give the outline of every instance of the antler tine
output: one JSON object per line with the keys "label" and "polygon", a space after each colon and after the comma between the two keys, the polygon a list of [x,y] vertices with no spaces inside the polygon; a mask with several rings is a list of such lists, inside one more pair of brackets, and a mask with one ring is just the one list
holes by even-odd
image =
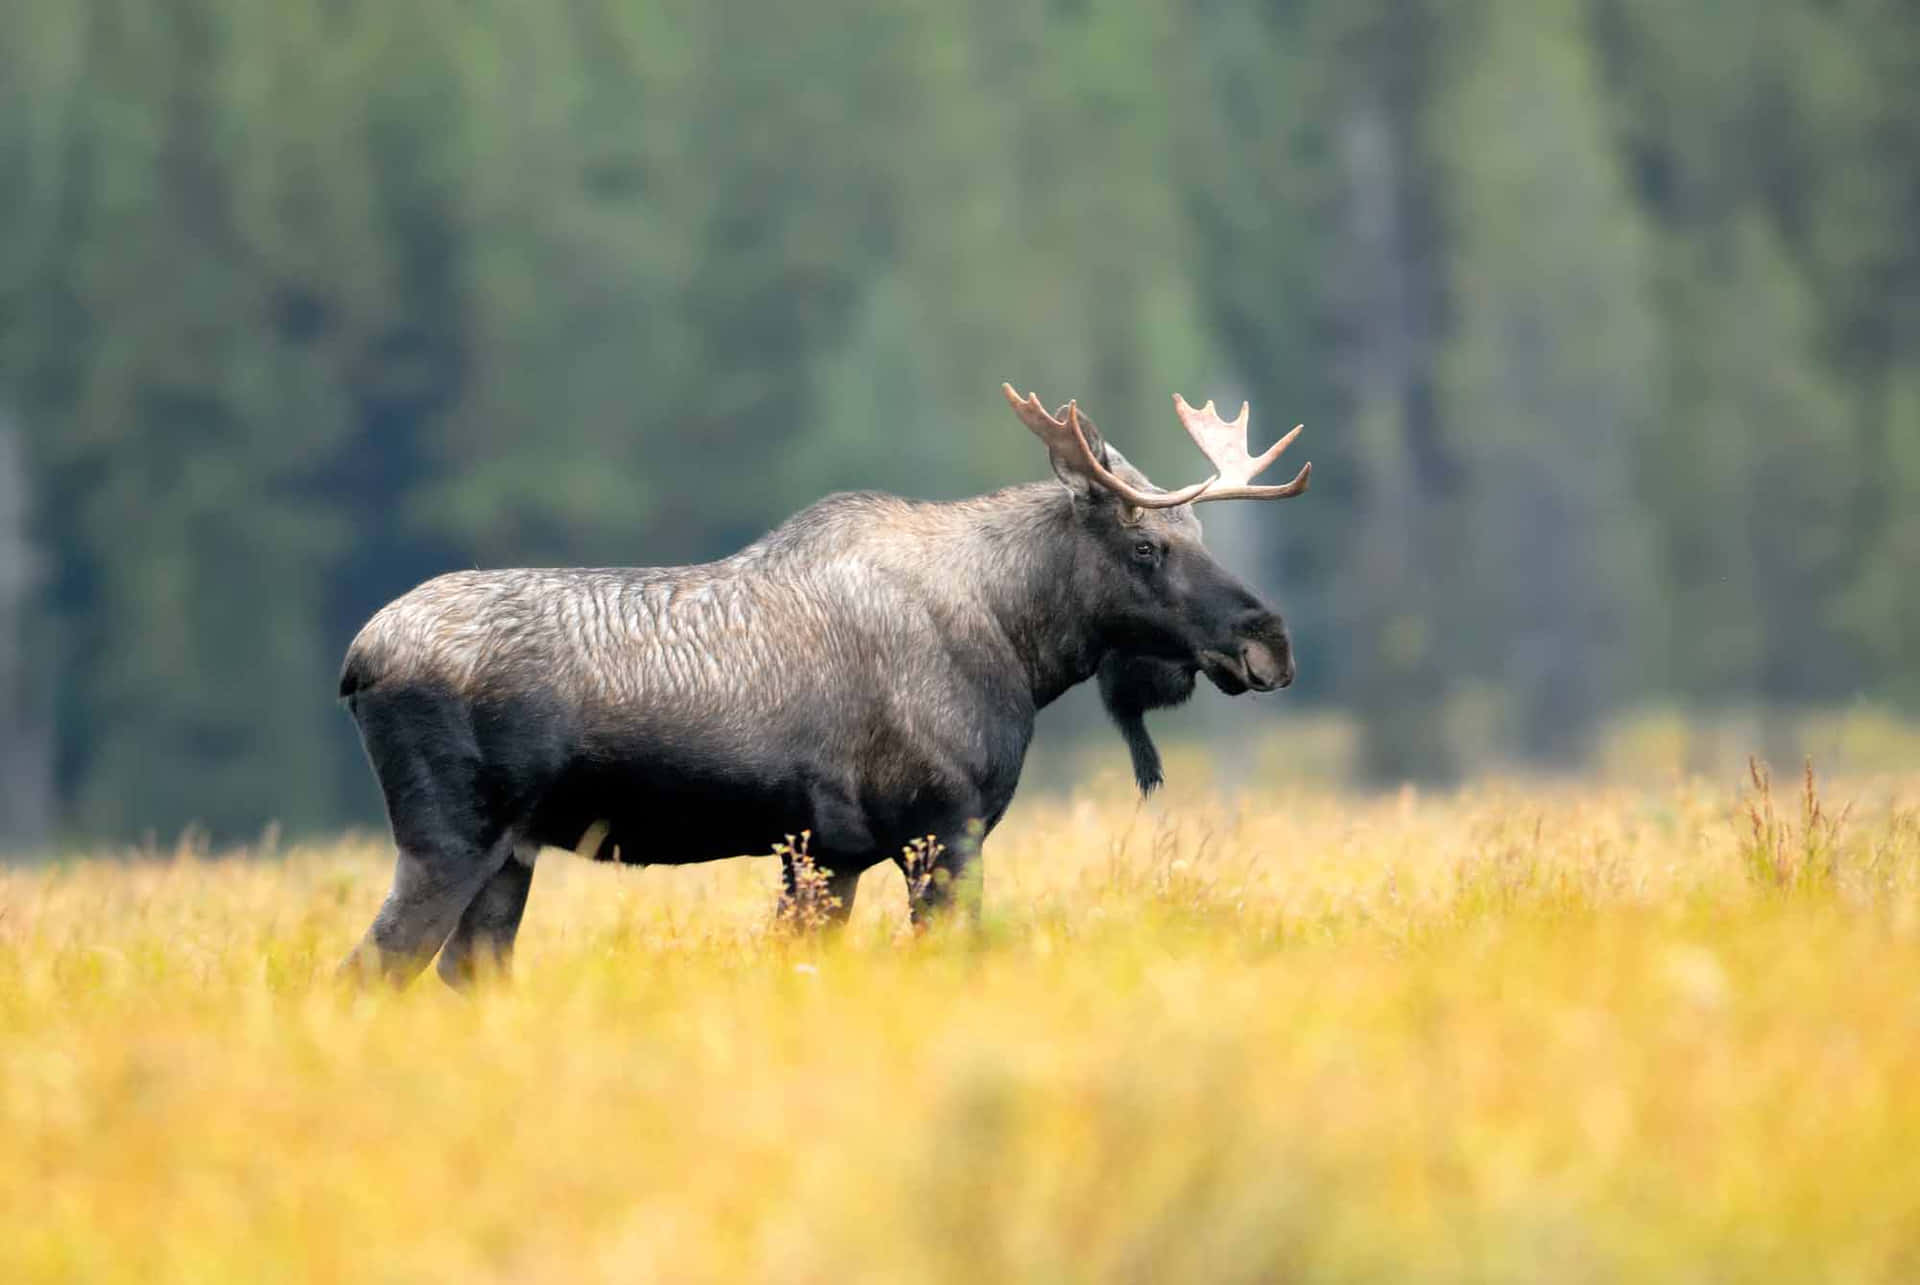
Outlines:
{"label": "antler tine", "polygon": [[1212,399],[1197,411],[1177,392],[1173,397],[1177,414],[1187,432],[1214,466],[1217,473],[1194,498],[1194,502],[1231,499],[1279,499],[1298,495],[1308,488],[1312,464],[1305,464],[1290,482],[1279,485],[1253,485],[1251,480],[1274,462],[1304,430],[1300,424],[1255,458],[1248,454],[1245,437],[1251,408],[1245,401],[1235,421],[1221,421]]}
{"label": "antler tine", "polygon": [[1174,492],[1143,491],[1116,475],[1103,464],[1093,451],[1079,420],[1076,401],[1068,401],[1065,419],[1057,418],[1046,411],[1037,394],[1029,393],[1023,400],[1010,383],[1003,382],[1002,393],[1016,414],[1065,466],[1083,475],[1137,508],[1169,508],[1190,502],[1200,496],[1210,483],[1198,483]]}

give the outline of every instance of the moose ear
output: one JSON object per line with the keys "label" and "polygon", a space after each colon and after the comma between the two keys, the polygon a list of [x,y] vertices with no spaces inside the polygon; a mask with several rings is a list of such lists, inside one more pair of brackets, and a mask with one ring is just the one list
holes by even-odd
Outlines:
{"label": "moose ear", "polygon": [[[1058,480],[1077,496],[1084,498],[1098,489],[1087,475],[1085,469],[1075,460],[1066,459],[1050,445],[1049,450],[1050,465]],[[1093,458],[1103,468],[1110,467],[1110,452],[1101,434],[1090,418],[1083,413],[1078,413],[1077,420]],[[1063,404],[1054,411],[1055,419],[1064,422],[1068,414],[1068,404]]]}
{"label": "moose ear", "polygon": [[1018,418],[1047,448],[1052,469],[1062,484],[1079,500],[1092,500],[1109,492],[1133,498],[1127,484],[1113,475],[1109,461],[1117,459],[1091,421],[1078,412],[1076,403],[1070,401],[1050,416],[1036,394],[1019,395],[1010,383],[1003,383],[1001,392]]}
{"label": "moose ear", "polygon": [[[1078,423],[1095,459],[1104,467],[1110,466],[1109,451],[1102,435],[1092,420],[1083,411],[1077,414]],[[1055,410],[1055,417],[1064,422],[1068,413],[1068,404],[1064,404]]]}

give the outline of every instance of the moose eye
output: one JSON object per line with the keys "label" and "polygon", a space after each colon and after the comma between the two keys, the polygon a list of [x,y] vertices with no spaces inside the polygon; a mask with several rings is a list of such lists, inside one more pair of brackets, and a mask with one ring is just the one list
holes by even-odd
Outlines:
{"label": "moose eye", "polygon": [[1157,556],[1157,548],[1153,542],[1143,540],[1133,545],[1133,556],[1136,561],[1147,564],[1153,563]]}

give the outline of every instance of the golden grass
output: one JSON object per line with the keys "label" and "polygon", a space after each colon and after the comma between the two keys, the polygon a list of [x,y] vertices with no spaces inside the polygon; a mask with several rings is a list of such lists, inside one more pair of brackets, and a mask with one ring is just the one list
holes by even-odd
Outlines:
{"label": "golden grass", "polygon": [[339,993],[327,979],[384,892],[386,858],[371,840],[260,859],[98,860],[0,874],[0,1281],[849,1280],[1911,1281],[1920,1278],[1920,777],[1830,786],[1814,839],[1784,781],[1759,832],[1742,795],[1701,785],[1637,791],[1517,784],[1440,797],[1281,793],[1225,803],[1192,793],[1140,810],[1116,784],[1086,796],[1024,800],[990,846],[986,921],[979,931],[908,937],[896,871],[870,874],[852,928],[837,942],[789,941],[768,933],[776,877],[770,861],[636,872],[543,857],[512,984],[463,999],[428,977],[408,993]]}

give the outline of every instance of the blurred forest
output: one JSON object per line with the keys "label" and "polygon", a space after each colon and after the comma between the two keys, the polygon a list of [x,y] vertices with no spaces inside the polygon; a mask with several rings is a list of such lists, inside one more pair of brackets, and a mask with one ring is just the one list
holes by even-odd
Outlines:
{"label": "blurred forest", "polygon": [[1304,700],[1351,712],[1372,777],[1442,779],[1459,769],[1462,725],[1512,759],[1577,764],[1600,721],[1623,707],[1920,707],[1920,9],[1902,0],[1207,0],[1189,5],[821,0],[806,5],[607,0],[509,4],[419,0],[7,0],[0,50],[0,844],[205,827],[217,835],[373,820],[378,802],[333,689],[340,653],[380,604],[433,572],[469,565],[678,562],[725,554],[825,491],[872,487],[937,498],[1045,476],[1044,460],[996,394],[1001,379],[1081,404],[1164,484],[1200,475],[1168,397],[1251,399],[1262,441],[1304,420],[1312,495],[1258,514],[1207,514],[1214,543],[1276,593],[1300,637]]}

